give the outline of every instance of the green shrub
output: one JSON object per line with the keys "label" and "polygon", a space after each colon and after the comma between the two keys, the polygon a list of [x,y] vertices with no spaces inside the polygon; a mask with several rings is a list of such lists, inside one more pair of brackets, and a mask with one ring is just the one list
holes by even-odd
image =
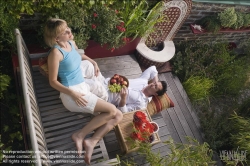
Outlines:
{"label": "green shrub", "polygon": [[2,74],[0,72],[0,81],[1,79],[0,84],[0,99],[4,97],[3,95],[3,91],[7,90],[8,85],[9,87],[10,81],[10,77],[8,75]]}
{"label": "green shrub", "polygon": [[213,88],[214,82],[214,81],[209,79],[209,78],[198,76],[192,76],[186,80],[183,84],[183,86],[188,95],[192,102],[197,101],[203,100],[209,97],[212,86]]}
{"label": "green shrub", "polygon": [[250,57],[243,56],[245,57],[238,58],[234,60],[230,61],[230,63],[224,65],[223,67],[219,68],[218,75],[216,78],[216,88],[214,91],[215,94],[225,94],[233,96],[233,95],[237,95],[241,92],[240,91],[250,87],[249,85],[250,85],[247,81],[249,77],[248,73],[250,73],[250,65],[249,67],[250,61]]}
{"label": "green shrub", "polygon": [[[169,148],[170,146],[170,152],[166,155],[168,156],[161,156],[160,153],[154,153],[151,149],[152,145],[148,143],[134,142],[139,149],[138,152],[143,157],[145,157],[147,163],[154,166],[184,166],[205,165],[212,165],[215,163],[212,159],[212,157],[213,151],[208,147],[210,146],[206,143],[200,144],[197,140],[187,137],[188,143],[189,144],[178,144],[174,143],[173,139],[169,139],[169,140],[164,142]],[[131,166],[135,162],[128,161],[130,162],[123,163],[127,166]]]}
{"label": "green shrub", "polygon": [[241,28],[244,24],[244,20],[243,13],[239,12],[236,12],[237,18],[236,22],[231,26],[233,29],[237,29]]}
{"label": "green shrub", "polygon": [[[239,148],[242,150],[247,150],[245,151],[250,152],[250,118],[245,118],[240,116],[235,113],[235,115],[234,113],[230,119],[231,119],[232,127],[234,131],[231,136],[231,140],[234,146],[235,151],[236,150]],[[247,157],[246,161],[248,165],[249,163],[250,165],[250,155],[248,152]]]}
{"label": "green shrub", "polygon": [[[250,107],[250,99],[245,100],[241,105],[238,104],[236,98],[230,98],[226,97],[220,98],[210,98],[209,102],[205,103],[199,103],[198,102],[199,106],[196,105],[197,110],[199,110],[199,116],[203,132],[205,136],[205,139],[213,150],[218,152],[222,150],[237,151],[237,149],[240,151],[245,150],[249,150],[249,142],[250,137],[249,136],[250,132],[249,126],[250,120],[249,122],[250,113],[249,115]],[[234,164],[235,165],[239,162],[235,161],[227,161],[226,164]],[[226,161],[228,158],[221,158]],[[248,161],[250,156],[248,154]],[[235,114],[236,111],[238,115]]]}
{"label": "green shrub", "polygon": [[207,101],[209,102],[199,103],[199,106],[196,106],[197,110],[199,111],[198,114],[200,120],[202,131],[204,134],[205,141],[207,142],[214,151],[218,151],[221,149],[230,149],[234,146],[231,145],[230,138],[230,134],[232,130],[229,120],[230,114],[232,113],[231,109],[227,108],[230,107],[222,100],[230,101],[231,103],[235,103],[231,100],[217,98],[211,99],[211,98]]}
{"label": "green shrub", "polygon": [[[0,7],[1,5],[0,12],[0,50],[1,52],[4,48],[4,44],[6,46],[5,49],[9,49],[12,44],[14,44],[15,38],[14,33],[14,29],[19,26],[18,25],[19,15],[17,15],[9,13],[10,12],[14,12],[13,10],[9,10],[8,12],[8,9],[11,5],[12,3],[9,4],[3,1],[0,1]],[[12,0],[11,2],[13,2]],[[9,14],[6,14],[7,13]]]}
{"label": "green shrub", "polygon": [[250,25],[250,14],[245,14],[247,13],[243,14],[244,23],[243,26],[245,27],[249,27]]}
{"label": "green shrub", "polygon": [[220,23],[217,17],[215,16],[205,16],[207,17],[203,17],[201,20],[197,21],[197,24],[202,25],[202,27],[203,27],[209,32],[217,33],[220,29],[221,27]]}
{"label": "green shrub", "polygon": [[68,2],[63,3],[62,8],[67,8],[67,10],[59,10],[58,12],[54,12],[50,17],[58,17],[67,21],[68,25],[72,30],[72,32],[74,35],[74,39],[76,42],[78,47],[81,48],[86,48],[87,46],[87,40],[89,40],[90,36],[89,28],[87,26],[85,22],[85,20],[88,14],[87,14],[82,5],[78,5],[74,2],[70,1],[66,1]]}
{"label": "green shrub", "polygon": [[87,29],[90,33],[91,38],[102,45],[107,44],[109,45],[109,48],[117,48],[121,46],[124,42],[122,39],[122,32],[127,30],[120,24],[124,23],[119,19],[115,10],[110,8],[106,6],[95,6],[92,11],[86,18]]}
{"label": "green shrub", "polygon": [[218,17],[222,26],[225,27],[231,27],[237,20],[237,15],[235,11],[234,7],[230,7],[232,8],[228,8],[226,9],[222,12],[218,14]]}
{"label": "green shrub", "polygon": [[250,39],[246,39],[248,40],[242,40],[238,46],[238,48],[242,50],[243,51],[242,54],[247,55],[245,56],[250,57]]}
{"label": "green shrub", "polygon": [[147,0],[142,0],[138,5],[133,8],[132,3],[126,3],[126,5],[122,8],[120,8],[121,12],[120,11],[119,15],[124,22],[127,30],[125,33],[126,36],[130,36],[134,38],[137,37],[143,37],[147,36],[151,33],[155,32],[155,27],[154,25],[160,22],[164,21],[168,21],[166,17],[163,17],[164,6],[162,2],[161,1],[157,3],[154,7],[150,9],[150,5],[148,4]]}
{"label": "green shrub", "polygon": [[248,100],[245,100],[237,110],[237,114],[240,116],[247,118],[250,118],[250,98],[246,99]]}
{"label": "green shrub", "polygon": [[211,80],[214,80],[214,87],[211,92],[212,95],[223,95],[221,94],[237,95],[239,91],[248,87],[249,86],[245,84],[248,78],[248,74],[250,73],[249,60],[250,58],[247,56],[241,56],[237,55],[228,49],[228,43],[205,43],[202,41],[198,42],[180,42],[176,44],[177,53],[171,61],[173,65],[173,72],[177,75],[179,79],[183,82],[187,81],[191,76],[198,76],[205,77]]}

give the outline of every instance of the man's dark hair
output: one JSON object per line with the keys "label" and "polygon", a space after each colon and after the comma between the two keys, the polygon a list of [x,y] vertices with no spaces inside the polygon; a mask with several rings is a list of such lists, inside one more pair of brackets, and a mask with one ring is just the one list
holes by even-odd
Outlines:
{"label": "man's dark hair", "polygon": [[167,90],[167,83],[164,81],[160,81],[162,85],[162,89],[156,92],[158,95],[159,96],[165,95],[164,94]]}

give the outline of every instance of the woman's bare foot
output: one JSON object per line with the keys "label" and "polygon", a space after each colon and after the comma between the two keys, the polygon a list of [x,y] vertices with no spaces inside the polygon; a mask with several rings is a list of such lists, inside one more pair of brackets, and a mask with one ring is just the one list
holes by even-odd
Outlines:
{"label": "woman's bare foot", "polygon": [[83,145],[85,150],[85,156],[84,161],[85,159],[86,164],[90,164],[91,158],[93,151],[94,148],[97,142],[94,142],[90,139],[86,139],[83,141]]}
{"label": "woman's bare foot", "polygon": [[77,151],[78,151],[78,155],[81,156],[82,152],[82,147],[84,138],[81,138],[79,135],[79,131],[75,133],[72,135],[72,140],[75,142]]}

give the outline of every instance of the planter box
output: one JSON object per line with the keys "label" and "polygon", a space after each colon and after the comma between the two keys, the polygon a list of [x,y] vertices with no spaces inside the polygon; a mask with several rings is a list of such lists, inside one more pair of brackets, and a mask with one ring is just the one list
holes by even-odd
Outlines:
{"label": "planter box", "polygon": [[114,50],[112,53],[111,50],[108,50],[105,44],[103,47],[98,43],[94,42],[96,41],[91,40],[88,42],[88,46],[85,50],[85,54],[91,58],[99,58],[110,57],[123,55],[134,54],[136,47],[140,40],[140,38],[136,38],[136,39],[129,43],[128,43],[124,46]]}
{"label": "planter box", "polygon": [[[249,27],[247,28],[236,29],[226,28],[221,28],[218,32],[218,33],[222,32],[223,33],[229,33],[233,32],[231,33],[246,32],[250,32],[250,28]],[[193,25],[195,24],[190,24],[190,27],[193,33],[196,34],[213,33],[211,32],[207,32],[209,31],[203,30],[202,32],[196,29],[194,29],[192,25]]]}

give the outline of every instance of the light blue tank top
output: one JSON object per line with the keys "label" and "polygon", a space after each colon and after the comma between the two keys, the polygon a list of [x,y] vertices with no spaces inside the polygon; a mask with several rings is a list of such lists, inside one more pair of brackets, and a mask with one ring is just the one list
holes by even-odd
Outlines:
{"label": "light blue tank top", "polygon": [[81,64],[81,56],[75,49],[72,43],[70,41],[69,43],[72,48],[70,52],[67,52],[60,48],[60,46],[56,45],[53,47],[56,48],[63,54],[63,60],[60,62],[59,67],[58,75],[60,79],[60,82],[65,86],[71,86],[79,84],[83,82],[84,82],[84,78],[83,78],[80,66]]}

